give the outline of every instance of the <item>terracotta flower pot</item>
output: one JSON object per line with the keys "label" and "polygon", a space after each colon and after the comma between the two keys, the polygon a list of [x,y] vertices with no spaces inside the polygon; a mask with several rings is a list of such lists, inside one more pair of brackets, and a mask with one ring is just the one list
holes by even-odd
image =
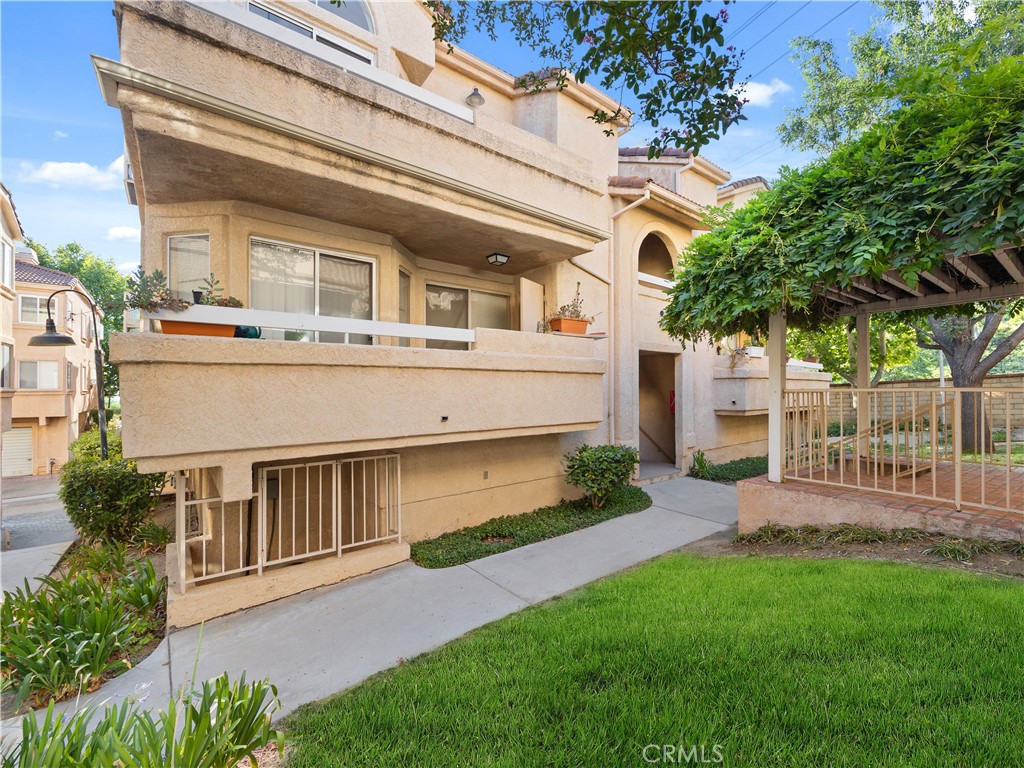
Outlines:
{"label": "terracotta flower pot", "polygon": [[205,336],[214,337],[233,337],[235,333],[235,326],[183,321],[161,320],[161,329],[164,334]]}
{"label": "terracotta flower pot", "polygon": [[587,333],[589,322],[585,320],[573,318],[555,318],[549,321],[550,328],[554,332],[558,332],[570,334],[583,335]]}

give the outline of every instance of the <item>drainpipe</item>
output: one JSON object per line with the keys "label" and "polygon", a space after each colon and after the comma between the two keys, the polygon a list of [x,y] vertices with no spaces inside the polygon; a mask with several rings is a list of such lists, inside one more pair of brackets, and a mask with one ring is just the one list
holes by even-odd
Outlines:
{"label": "drainpipe", "polygon": [[[642,196],[618,211],[611,214],[609,230],[612,234],[609,246],[608,267],[609,280],[604,281],[609,287],[610,304],[609,323],[610,345],[616,344],[616,337],[614,333],[616,309],[613,287],[615,268],[615,256],[617,240],[615,229],[615,220],[622,215],[633,208],[641,205],[650,200],[650,189],[646,188]],[[617,391],[615,373],[616,369],[615,362],[616,358],[615,349],[610,348],[609,360],[610,392],[609,400],[612,410],[609,420],[609,442],[614,445],[616,441],[615,418],[618,406],[616,397]],[[574,261],[575,266],[585,269]]]}

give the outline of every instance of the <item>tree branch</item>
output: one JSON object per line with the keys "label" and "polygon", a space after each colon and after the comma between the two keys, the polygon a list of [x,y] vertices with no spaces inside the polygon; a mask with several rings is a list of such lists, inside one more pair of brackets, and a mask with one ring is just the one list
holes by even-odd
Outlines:
{"label": "tree branch", "polygon": [[1024,338],[1024,323],[1022,323],[990,353],[982,360],[978,364],[977,369],[980,373],[981,378],[987,375],[989,371],[1016,349]]}

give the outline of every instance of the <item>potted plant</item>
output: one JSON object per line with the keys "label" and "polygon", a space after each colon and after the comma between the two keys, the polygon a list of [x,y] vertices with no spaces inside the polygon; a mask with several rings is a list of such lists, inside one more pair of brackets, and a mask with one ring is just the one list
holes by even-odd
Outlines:
{"label": "potted plant", "polygon": [[744,351],[748,358],[763,358],[765,355],[765,349],[763,340],[759,337],[750,338],[750,342],[744,347]]}
{"label": "potted plant", "polygon": [[588,325],[595,319],[585,314],[582,308],[582,299],[580,295],[580,282],[577,282],[576,291],[572,301],[561,306],[548,317],[547,324],[551,331],[570,334],[583,335],[587,333]]}
{"label": "potted plant", "polygon": [[[189,302],[174,295],[168,287],[165,275],[159,270],[147,275],[141,267],[129,280],[128,290],[125,297],[126,306],[146,312],[154,312],[162,310],[181,312],[192,306]],[[236,334],[234,326],[179,320],[160,319],[161,331],[166,334],[176,334],[227,337],[232,337]],[[238,304],[222,304],[226,306],[241,306],[237,299],[232,299]]]}

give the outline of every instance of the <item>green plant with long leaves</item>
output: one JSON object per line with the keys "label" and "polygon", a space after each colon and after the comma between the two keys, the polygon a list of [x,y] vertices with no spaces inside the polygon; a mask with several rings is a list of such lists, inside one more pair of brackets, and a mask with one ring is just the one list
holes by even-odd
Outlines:
{"label": "green plant with long leaves", "polygon": [[189,685],[173,695],[168,707],[155,715],[140,708],[136,701],[129,699],[102,712],[90,707],[80,711],[56,713],[51,702],[42,718],[23,718],[20,742],[6,747],[3,752],[3,768],[64,768],[68,766],[156,768],[234,768],[244,761],[256,768],[255,751],[275,741],[281,753],[284,743],[283,734],[271,726],[272,715],[280,706],[276,688],[266,680],[247,683],[244,676],[233,683],[226,674],[203,683],[198,690]]}

